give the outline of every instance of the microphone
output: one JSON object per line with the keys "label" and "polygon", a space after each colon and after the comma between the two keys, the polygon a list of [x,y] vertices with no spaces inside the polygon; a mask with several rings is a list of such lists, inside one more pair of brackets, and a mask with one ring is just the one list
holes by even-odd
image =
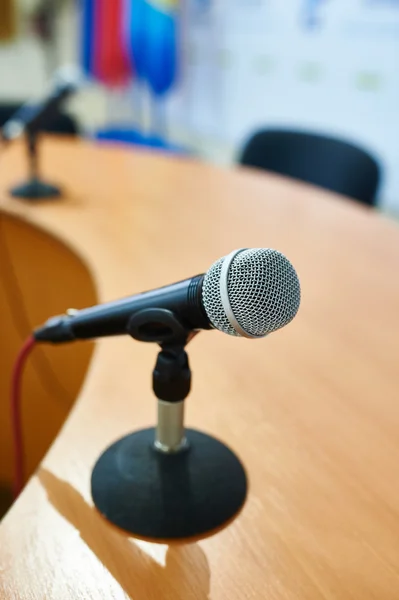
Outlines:
{"label": "microphone", "polygon": [[[196,276],[177,283],[111,302],[80,310],[70,310],[67,314],[51,318],[41,327],[34,331],[34,336],[37,341],[60,343],[81,339],[90,339],[129,333],[129,325],[139,312],[160,309],[171,311],[187,330],[216,329],[233,336],[252,338],[261,338],[287,325],[296,316],[300,303],[300,283],[295,269],[286,257],[276,250],[259,248],[255,249],[238,249],[215,262],[205,274]],[[152,341],[157,341],[157,321],[145,323],[148,331],[153,333]]]}
{"label": "microphone", "polygon": [[2,127],[1,134],[3,141],[8,142],[15,139],[25,132],[29,132],[33,133],[39,130],[56,116],[62,103],[70,96],[80,89],[83,82],[83,78],[80,71],[77,67],[67,66],[57,70],[54,80],[52,88],[48,95],[39,102],[29,101],[19,108],[15,113]]}

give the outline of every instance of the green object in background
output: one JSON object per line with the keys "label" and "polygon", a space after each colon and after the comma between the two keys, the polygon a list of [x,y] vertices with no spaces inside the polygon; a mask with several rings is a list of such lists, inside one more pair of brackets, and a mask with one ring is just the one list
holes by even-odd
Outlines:
{"label": "green object in background", "polygon": [[230,69],[234,62],[234,56],[232,51],[227,49],[220,49],[217,55],[217,59],[219,66],[223,69]]}
{"label": "green object in background", "polygon": [[361,71],[356,76],[356,87],[361,90],[366,91],[376,91],[381,88],[382,84],[382,78],[379,72],[373,71]]}
{"label": "green object in background", "polygon": [[266,75],[273,71],[276,65],[276,61],[274,57],[270,55],[264,54],[266,55],[260,55],[255,58],[253,64],[254,69],[257,74],[262,75]]}
{"label": "green object in background", "polygon": [[321,80],[323,73],[323,68],[321,64],[317,62],[309,62],[311,61],[302,63],[299,67],[299,78],[303,81],[309,83],[315,83]]}

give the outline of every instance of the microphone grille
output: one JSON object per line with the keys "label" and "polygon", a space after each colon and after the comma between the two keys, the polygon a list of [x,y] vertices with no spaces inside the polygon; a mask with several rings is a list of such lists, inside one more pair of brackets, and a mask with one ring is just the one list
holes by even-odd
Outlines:
{"label": "microphone grille", "polygon": [[204,309],[214,327],[230,335],[250,337],[262,337],[285,326],[295,317],[300,305],[300,284],[296,271],[287,258],[277,250],[260,248],[239,250],[215,262],[205,275],[202,292]]}

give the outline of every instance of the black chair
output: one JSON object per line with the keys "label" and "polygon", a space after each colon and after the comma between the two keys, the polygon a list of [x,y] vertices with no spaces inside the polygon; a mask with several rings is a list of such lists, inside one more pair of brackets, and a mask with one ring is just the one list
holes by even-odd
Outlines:
{"label": "black chair", "polygon": [[[48,123],[42,130],[49,133],[53,133],[61,135],[79,135],[80,131],[77,122],[69,115],[60,112],[57,116]],[[0,128],[4,125],[6,121],[10,119],[17,110],[22,106],[21,102],[0,103]]]}
{"label": "black chair", "polygon": [[244,165],[268,170],[298,179],[350,197],[370,206],[376,205],[376,193],[380,178],[380,168],[378,163],[370,154],[350,143],[321,135],[310,133],[285,130],[266,130],[255,133],[246,144],[239,162]]}

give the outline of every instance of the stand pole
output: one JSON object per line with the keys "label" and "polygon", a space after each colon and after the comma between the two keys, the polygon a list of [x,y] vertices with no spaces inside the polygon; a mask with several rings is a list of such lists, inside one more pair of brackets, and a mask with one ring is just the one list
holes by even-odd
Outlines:
{"label": "stand pole", "polygon": [[28,158],[28,166],[30,174],[30,181],[39,180],[38,171],[38,164],[37,141],[37,134],[33,132],[28,131],[26,137],[27,142]]}
{"label": "stand pole", "polygon": [[164,345],[158,355],[153,374],[153,390],[158,400],[157,413],[158,417],[155,440],[155,449],[166,454],[179,452],[187,447],[187,441],[184,429],[184,401],[190,392],[191,382],[191,371],[189,366],[188,357],[182,345]]}
{"label": "stand pole", "polygon": [[187,447],[187,440],[184,427],[184,411],[185,405],[184,401],[172,403],[158,400],[157,413],[158,417],[157,421],[156,434],[154,445],[157,450],[167,454],[179,452]]}
{"label": "stand pole", "polygon": [[56,186],[52,185],[40,180],[38,164],[38,138],[39,132],[27,130],[26,137],[28,160],[29,178],[27,182],[16,186],[11,189],[11,194],[16,197],[28,200],[34,200],[56,198],[61,195],[60,189]]}

